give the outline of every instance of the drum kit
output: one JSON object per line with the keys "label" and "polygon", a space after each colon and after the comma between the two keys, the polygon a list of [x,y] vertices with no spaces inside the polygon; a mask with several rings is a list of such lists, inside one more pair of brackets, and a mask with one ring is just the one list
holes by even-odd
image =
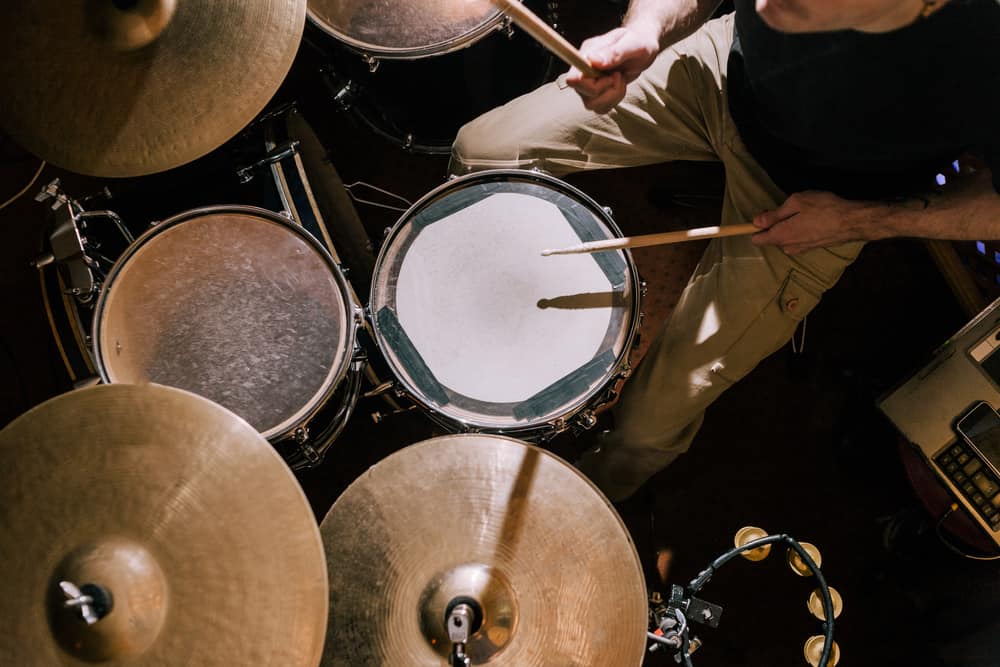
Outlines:
{"label": "drum kit", "polygon": [[[540,249],[620,237],[610,213],[579,190],[540,171],[487,171],[448,181],[412,205],[389,231],[377,255],[321,142],[297,108],[271,101],[290,69],[307,25],[366,64],[371,76],[382,59],[404,64],[470,49],[511,28],[495,8],[477,1],[415,0],[91,0],[69,3],[46,0],[0,6],[1,127],[27,149],[67,170],[100,177],[139,177],[213,160],[222,144],[241,146],[228,176],[245,196],[182,209],[157,220],[89,208],[52,181],[36,197],[53,208],[46,249],[36,262],[59,351],[80,388],[36,407],[0,431],[0,523],[0,554],[9,585],[0,607],[10,626],[0,645],[0,664],[388,665],[639,665],[653,625],[690,662],[686,631],[672,622],[693,601],[679,596],[651,612],[637,552],[615,509],[577,469],[538,446],[560,433],[591,428],[628,376],[643,287],[627,250],[544,260]],[[318,527],[293,471],[319,466],[349,421],[361,394],[425,414],[449,434],[413,444],[378,462],[347,488]]]}

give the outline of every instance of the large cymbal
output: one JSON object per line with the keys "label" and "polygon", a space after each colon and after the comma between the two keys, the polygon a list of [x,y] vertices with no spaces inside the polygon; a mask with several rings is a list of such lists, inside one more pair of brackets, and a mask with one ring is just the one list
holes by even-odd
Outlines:
{"label": "large cymbal", "polygon": [[413,445],[376,464],[345,491],[321,523],[330,579],[330,612],[323,666],[441,667],[452,648],[445,624],[445,611],[454,599],[471,598],[482,607],[482,626],[467,645],[472,664],[502,667],[566,666],[637,667],[643,659],[648,610],[645,587],[638,556],[621,520],[600,492],[574,468],[543,450],[509,438],[481,435],[456,435],[432,439]]}
{"label": "large cymbal", "polygon": [[0,8],[0,125],[27,149],[58,166],[84,174],[106,177],[136,176],[165,170],[196,159],[228,140],[252,120],[272,97],[291,67],[304,27],[307,0],[6,0]]}
{"label": "large cymbal", "polygon": [[[0,561],[4,575],[4,592],[0,599],[4,630],[0,635],[0,665],[77,665],[100,661],[109,665],[271,665],[283,667],[315,667],[321,656],[327,613],[326,569],[319,533],[307,501],[292,474],[266,440],[244,421],[208,400],[180,390],[153,385],[107,385],[71,392],[35,408],[0,431],[0,527]],[[63,580],[80,589],[91,583],[111,593],[111,612],[90,626],[74,610],[64,608]]]}

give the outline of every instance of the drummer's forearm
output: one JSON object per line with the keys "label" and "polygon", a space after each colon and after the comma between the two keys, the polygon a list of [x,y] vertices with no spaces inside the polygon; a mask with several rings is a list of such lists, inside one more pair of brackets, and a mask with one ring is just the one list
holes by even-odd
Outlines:
{"label": "drummer's forearm", "polygon": [[661,48],[666,48],[691,34],[710,18],[715,9],[721,4],[721,0],[632,0],[623,23],[626,27],[655,31],[659,38]]}

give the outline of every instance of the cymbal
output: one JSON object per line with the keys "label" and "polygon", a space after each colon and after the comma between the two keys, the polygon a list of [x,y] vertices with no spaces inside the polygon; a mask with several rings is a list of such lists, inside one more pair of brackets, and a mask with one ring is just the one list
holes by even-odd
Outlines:
{"label": "cymbal", "polygon": [[321,523],[330,581],[330,615],[322,664],[326,667],[357,665],[441,667],[452,649],[444,617],[453,601],[472,599],[481,607],[482,623],[465,648],[472,665],[523,667],[562,665],[614,667],[639,666],[644,655],[648,610],[645,585],[637,553],[620,518],[600,492],[574,468],[548,452],[513,439],[486,435],[453,435],[428,440],[403,449],[373,466],[342,494]]}
{"label": "cymbal", "polygon": [[[294,477],[268,442],[243,420],[207,399],[176,389],[153,385],[106,385],[70,392],[36,407],[0,431],[0,527],[0,555],[5,581],[0,610],[6,629],[0,636],[0,665],[63,665],[96,662],[111,665],[270,665],[314,667],[320,659],[327,615],[326,571],[319,532],[309,506]],[[90,594],[92,604],[84,605],[75,590]],[[98,619],[91,626],[83,619],[87,608]],[[77,608],[64,607],[68,598],[76,599]]]}
{"label": "cymbal", "polygon": [[271,99],[291,67],[304,27],[307,0],[38,0],[0,4],[0,126],[25,148],[56,165],[75,172],[102,177],[125,177],[154,173],[185,164],[213,150],[246,126]]}

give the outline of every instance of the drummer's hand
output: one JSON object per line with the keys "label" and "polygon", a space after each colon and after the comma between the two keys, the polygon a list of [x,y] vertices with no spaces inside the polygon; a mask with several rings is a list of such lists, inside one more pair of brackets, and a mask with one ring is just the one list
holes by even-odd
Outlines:
{"label": "drummer's hand", "polygon": [[621,27],[599,36],[586,40],[581,47],[581,53],[594,67],[606,74],[596,78],[585,76],[575,67],[570,70],[566,78],[567,84],[576,90],[583,100],[585,108],[600,113],[607,113],[624,99],[627,84],[636,79],[640,73],[650,66],[660,51],[658,33],[655,28],[646,28],[644,23],[627,27]]}
{"label": "drummer's hand", "polygon": [[811,249],[831,246],[853,241],[876,239],[880,212],[886,209],[873,202],[845,200],[830,192],[814,191],[804,191],[792,195],[777,209],[763,212],[753,219],[753,224],[762,230],[750,237],[754,245],[777,245],[788,255],[796,255]]}

